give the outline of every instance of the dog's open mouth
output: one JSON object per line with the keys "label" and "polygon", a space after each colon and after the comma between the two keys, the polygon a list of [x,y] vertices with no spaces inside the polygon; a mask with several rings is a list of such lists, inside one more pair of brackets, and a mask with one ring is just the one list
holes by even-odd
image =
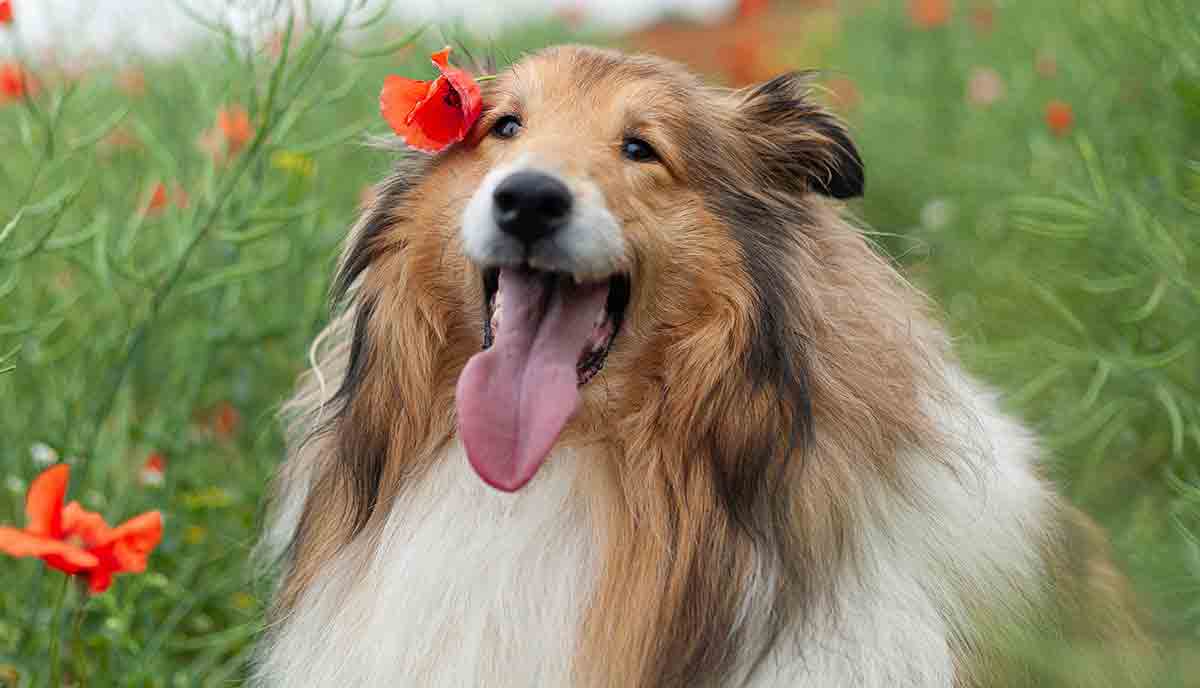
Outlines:
{"label": "dog's open mouth", "polygon": [[[620,328],[629,297],[629,279],[623,275],[615,275],[607,279],[607,295],[602,308],[595,313],[593,329],[580,353],[577,365],[578,383],[581,387],[602,370],[612,344]],[[504,291],[501,287],[500,269],[486,270],[483,277],[484,295],[483,349],[491,348],[503,318],[504,310]],[[542,295],[542,313],[558,289],[578,294],[580,290],[589,288],[575,283],[572,277],[561,274],[527,270],[525,277],[541,281]]]}
{"label": "dog's open mouth", "polygon": [[484,271],[484,350],[471,358],[461,374],[456,392],[459,431],[473,467],[488,484],[505,491],[517,490],[530,480],[544,461],[579,402],[579,388],[601,371],[620,328],[630,295],[629,278],[619,275],[595,282],[578,283],[570,276],[521,268],[506,268]]}

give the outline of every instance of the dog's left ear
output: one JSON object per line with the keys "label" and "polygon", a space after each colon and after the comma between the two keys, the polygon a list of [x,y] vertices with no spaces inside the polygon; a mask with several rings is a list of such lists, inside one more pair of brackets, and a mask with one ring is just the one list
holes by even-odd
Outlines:
{"label": "dog's left ear", "polygon": [[801,180],[806,189],[840,199],[862,196],[864,190],[865,178],[863,162],[844,125],[836,116],[814,102],[810,96],[813,74],[804,72],[792,72],[758,85],[736,91],[737,108],[747,140],[756,142],[772,182],[787,184],[792,180]]}

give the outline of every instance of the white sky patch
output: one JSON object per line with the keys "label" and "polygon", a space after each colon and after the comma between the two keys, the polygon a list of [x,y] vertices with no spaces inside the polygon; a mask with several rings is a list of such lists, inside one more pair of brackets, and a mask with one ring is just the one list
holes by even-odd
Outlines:
{"label": "white sky patch", "polygon": [[[260,18],[279,6],[288,4],[288,0],[15,0],[14,7],[22,49],[37,58],[50,51],[59,56],[98,54],[119,60],[145,54],[168,55],[204,39],[210,35],[183,7],[206,18],[223,18],[240,32],[263,26]],[[715,20],[731,12],[736,0],[509,0],[486,2],[475,0],[395,0],[390,11],[398,19],[412,22],[433,21],[463,27],[483,39],[501,31],[508,25],[541,18],[575,8],[590,22],[612,30],[626,30],[643,26],[665,16],[674,15],[701,21]],[[331,16],[342,8],[346,0],[311,0],[318,13]],[[370,16],[380,5],[379,0],[351,0],[366,7],[358,11],[359,16]],[[7,54],[13,47],[13,38],[0,31],[0,51]]]}

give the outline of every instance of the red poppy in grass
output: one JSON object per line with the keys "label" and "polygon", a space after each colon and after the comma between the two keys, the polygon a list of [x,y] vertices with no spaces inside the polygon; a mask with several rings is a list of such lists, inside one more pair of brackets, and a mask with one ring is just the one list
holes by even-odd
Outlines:
{"label": "red poppy in grass", "polygon": [[0,24],[11,24],[13,21],[13,12],[11,0],[0,0]]}
{"label": "red poppy in grass", "polygon": [[146,569],[148,557],[160,541],[162,534],[162,520],[160,512],[152,511],[139,515],[115,528],[110,528],[99,514],[85,510],[76,502],[63,505],[71,467],[66,464],[58,464],[46,470],[34,480],[28,491],[26,504],[27,526],[23,530],[10,527],[0,527],[0,551],[14,557],[38,557],[49,566],[69,574],[87,577],[91,593],[101,593],[108,589],[115,574],[140,573]]}
{"label": "red poppy in grass", "polygon": [[36,84],[25,69],[19,64],[9,62],[0,64],[0,103],[18,100],[36,91]]}
{"label": "red poppy in grass", "polygon": [[1064,136],[1070,131],[1074,123],[1074,115],[1072,106],[1070,104],[1060,100],[1051,100],[1046,107],[1044,117],[1046,123],[1051,132],[1058,136]]}
{"label": "red poppy in grass", "polygon": [[231,155],[240,152],[250,141],[254,135],[254,129],[250,122],[248,114],[244,108],[238,105],[232,105],[219,110],[217,114],[217,126],[223,137],[228,151]]}
{"label": "red poppy in grass", "polygon": [[220,403],[215,410],[211,419],[211,426],[214,433],[219,439],[228,439],[234,436],[240,426],[241,418],[240,414],[237,409],[232,403],[226,401]]}
{"label": "red poppy in grass", "polygon": [[160,181],[154,185],[143,209],[142,214],[148,216],[159,214],[166,206],[168,201],[167,189],[164,183]]}
{"label": "red poppy in grass", "polygon": [[924,29],[933,29],[947,24],[950,20],[952,13],[952,0],[908,0],[908,12],[911,20],[918,27]]}
{"label": "red poppy in grass", "polygon": [[463,139],[480,114],[482,107],[481,91],[474,78],[464,70],[449,65],[448,58],[451,49],[447,47],[430,56],[441,75],[433,81],[421,81],[393,75],[387,77],[380,95],[381,114],[395,132],[409,147],[428,153],[436,153]]}
{"label": "red poppy in grass", "polygon": [[165,457],[160,452],[153,452],[147,458],[143,465],[139,475],[139,481],[142,485],[155,487],[160,486],[164,483],[166,463]]}

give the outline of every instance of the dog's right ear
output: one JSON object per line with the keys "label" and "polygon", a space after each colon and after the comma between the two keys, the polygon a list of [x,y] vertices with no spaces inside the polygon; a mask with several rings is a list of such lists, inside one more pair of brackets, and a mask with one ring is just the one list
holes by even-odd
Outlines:
{"label": "dog's right ear", "polygon": [[753,142],[765,166],[770,183],[794,186],[799,181],[806,190],[841,199],[861,196],[864,190],[865,176],[863,162],[844,125],[836,116],[813,101],[810,94],[813,74],[805,72],[790,72],[761,84],[735,91],[737,112],[745,140]]}

